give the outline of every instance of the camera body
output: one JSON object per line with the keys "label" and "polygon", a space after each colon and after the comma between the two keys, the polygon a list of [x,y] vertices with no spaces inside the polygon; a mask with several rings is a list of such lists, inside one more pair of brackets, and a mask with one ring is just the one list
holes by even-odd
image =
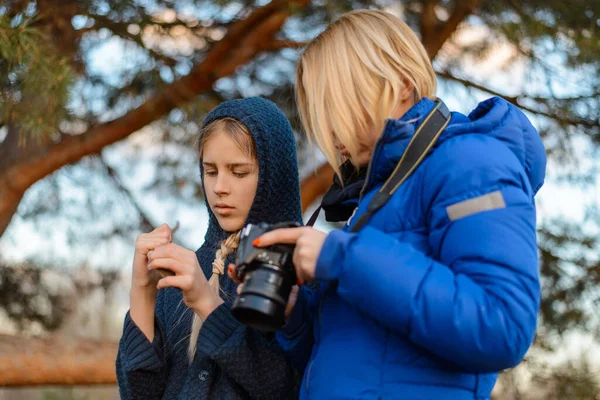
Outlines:
{"label": "camera body", "polygon": [[293,244],[277,244],[263,248],[258,248],[253,245],[253,241],[265,233],[277,229],[299,227],[303,225],[293,222],[286,222],[274,224],[262,223],[256,224],[249,224],[244,227],[241,233],[235,262],[238,279],[244,283],[244,287],[234,302],[231,311],[235,318],[246,325],[267,332],[277,331],[284,323],[284,313],[291,290],[297,280],[292,258],[295,247]]}

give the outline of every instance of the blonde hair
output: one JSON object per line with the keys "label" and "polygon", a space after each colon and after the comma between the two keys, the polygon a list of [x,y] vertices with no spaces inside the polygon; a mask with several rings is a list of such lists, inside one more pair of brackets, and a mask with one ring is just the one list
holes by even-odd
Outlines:
{"label": "blonde hair", "polygon": [[[240,234],[240,230],[228,236],[226,240],[222,241],[219,249],[217,250],[215,258],[212,264],[212,274],[208,282],[210,288],[220,295],[221,290],[220,288],[219,277],[224,274],[224,264],[227,257],[236,250],[239,244]],[[195,313],[193,313],[192,325],[188,350],[188,357],[190,362],[193,361],[196,350],[198,337],[202,324],[201,318]]]}
{"label": "blonde hair", "polygon": [[[247,127],[241,122],[233,118],[227,117],[212,121],[203,128],[199,137],[198,146],[198,150],[201,156],[204,147],[210,138],[217,132],[227,133],[239,146],[239,147],[255,160],[258,159],[253,138]],[[210,286],[219,296],[221,292],[219,278],[224,273],[226,257],[236,250],[239,244],[240,230],[228,236],[225,240],[221,242],[220,247],[216,252],[215,258],[212,264],[212,274],[208,282]],[[203,322],[197,314],[193,312],[193,316],[188,349],[188,358],[190,362],[193,361],[196,352],[198,336]]]}
{"label": "blonde hair", "polygon": [[381,132],[385,123],[399,103],[400,95],[407,82],[413,87],[416,100],[423,97],[436,98],[436,77],[426,51],[413,31],[401,19],[382,11],[360,10],[344,14],[309,44],[299,60],[296,73],[296,94],[301,120],[310,140],[314,139],[339,176],[340,157],[335,146],[337,140],[347,149],[352,159],[356,159],[360,146],[361,133],[374,129]]}

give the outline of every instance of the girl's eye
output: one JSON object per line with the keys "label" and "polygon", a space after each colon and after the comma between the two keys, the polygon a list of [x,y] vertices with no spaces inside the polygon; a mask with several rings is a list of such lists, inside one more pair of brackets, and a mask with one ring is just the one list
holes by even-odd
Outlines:
{"label": "girl's eye", "polygon": [[242,178],[248,175],[248,172],[237,172],[235,171],[234,170],[233,175],[239,178]]}
{"label": "girl's eye", "polygon": [[217,175],[217,171],[207,170],[205,172],[206,177],[207,176],[215,176]]}

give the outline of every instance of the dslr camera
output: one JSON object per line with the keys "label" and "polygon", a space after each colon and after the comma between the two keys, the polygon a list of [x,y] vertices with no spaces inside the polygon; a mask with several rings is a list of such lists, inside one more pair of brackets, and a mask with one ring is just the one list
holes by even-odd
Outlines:
{"label": "dslr camera", "polygon": [[284,313],[292,287],[297,281],[295,270],[292,260],[293,253],[295,248],[295,244],[276,244],[263,248],[258,248],[253,245],[254,240],[269,231],[282,228],[299,227],[303,225],[293,222],[286,222],[274,224],[263,223],[256,224],[249,224],[244,227],[241,233],[235,262],[238,279],[244,283],[243,289],[234,302],[231,311],[235,318],[246,325],[265,332],[274,332],[284,324]]}

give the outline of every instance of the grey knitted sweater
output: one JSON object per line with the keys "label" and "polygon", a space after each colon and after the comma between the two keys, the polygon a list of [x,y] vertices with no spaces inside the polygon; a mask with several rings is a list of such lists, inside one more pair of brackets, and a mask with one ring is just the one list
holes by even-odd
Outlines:
{"label": "grey knitted sweater", "polygon": [[[285,357],[274,336],[248,328],[236,320],[229,311],[235,295],[235,284],[225,275],[220,277],[225,303],[219,307],[204,321],[198,338],[196,355],[192,363],[188,362],[187,353],[192,317],[192,311],[184,305],[180,289],[170,288],[159,291],[155,312],[155,339],[150,342],[127,314],[116,362],[117,376],[121,398],[127,399],[296,399],[301,377]],[[256,195],[247,220],[248,223],[293,221],[301,222],[298,169],[294,137],[287,119],[273,103],[260,97],[225,102],[213,110],[205,119],[204,125],[217,118],[232,117],[244,123],[253,134],[259,161],[259,181]],[[204,244],[196,253],[201,267],[208,279],[211,273],[212,263],[219,244],[229,234],[221,229],[207,204],[210,218]],[[234,254],[229,256],[228,263],[234,258]]]}

